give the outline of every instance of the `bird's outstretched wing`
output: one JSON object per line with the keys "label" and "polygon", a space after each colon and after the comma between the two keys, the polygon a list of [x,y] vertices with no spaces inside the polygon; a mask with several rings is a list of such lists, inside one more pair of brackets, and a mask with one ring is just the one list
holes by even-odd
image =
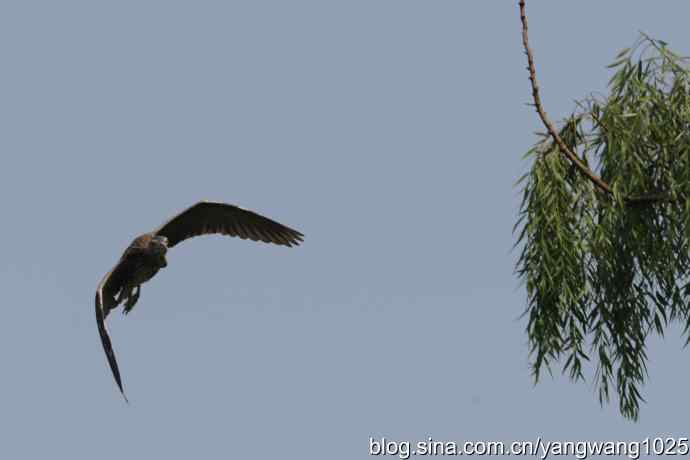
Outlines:
{"label": "bird's outstretched wing", "polygon": [[229,204],[214,202],[202,201],[188,208],[168,221],[155,231],[153,234],[168,237],[168,247],[172,247],[184,240],[192,237],[207,234],[221,234],[286,246],[297,246],[303,241],[303,234],[297,231],[251,211]]}
{"label": "bird's outstretched wing", "polygon": [[115,295],[116,296],[121,286],[125,267],[124,263],[119,263],[108,273],[107,273],[99,285],[95,297],[95,309],[98,328],[102,344],[110,367],[117,385],[125,400],[128,401],[123,389],[120,373],[110,338],[105,325],[105,319],[110,311],[118,305]]}

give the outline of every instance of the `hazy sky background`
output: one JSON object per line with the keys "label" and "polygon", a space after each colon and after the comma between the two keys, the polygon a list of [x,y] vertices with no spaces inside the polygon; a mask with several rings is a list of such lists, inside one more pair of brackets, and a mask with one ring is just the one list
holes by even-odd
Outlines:
{"label": "hazy sky background", "polygon": [[[430,436],[441,440],[588,439],[637,440],[656,435],[687,435],[690,350],[683,351],[679,327],[650,344],[649,381],[639,424],[623,420],[615,403],[600,409],[592,384],[572,384],[561,375],[533,387],[529,370],[524,319],[525,293],[513,273],[517,252],[511,250],[519,197],[513,184],[528,165],[520,159],[542,126],[532,111],[516,1],[278,1],[229,2],[129,1],[5,1],[0,8],[0,194],[3,198],[3,237],[0,241],[3,316],[0,322],[0,458],[339,459],[366,458],[369,435],[416,441]],[[528,2],[532,41],[547,112],[556,120],[574,108],[573,100],[604,87],[611,74],[604,66],[642,30],[665,41],[680,54],[690,54],[687,2],[612,1]],[[168,267],[142,289],[141,300],[128,318],[112,314],[109,325],[131,405],[124,405],[107,365],[96,330],[93,302],[95,287],[131,240],[199,199],[222,200],[251,208],[305,233],[305,245],[290,249],[219,237],[198,238],[171,250]]]}

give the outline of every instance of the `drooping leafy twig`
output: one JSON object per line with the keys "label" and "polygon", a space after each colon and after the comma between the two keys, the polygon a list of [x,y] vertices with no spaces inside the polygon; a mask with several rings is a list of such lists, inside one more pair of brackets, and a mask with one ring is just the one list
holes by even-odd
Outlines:
{"label": "drooping leafy twig", "polygon": [[527,290],[527,328],[535,382],[544,368],[551,371],[555,363],[564,362],[562,372],[574,380],[587,380],[588,362],[593,366],[593,377],[602,404],[609,401],[612,392],[617,399],[623,416],[636,420],[643,400],[641,390],[647,378],[646,342],[651,333],[661,335],[673,320],[685,325],[684,334],[690,343],[690,75],[685,60],[671,51],[664,42],[643,35],[634,45],[618,54],[609,68],[615,69],[607,94],[592,94],[577,103],[577,109],[558,129],[547,117],[540,100],[532,52],[528,44],[524,0],[519,2],[534,105],[548,132],[526,154],[532,161],[530,170],[520,179],[524,192],[516,229],[521,252],[516,269]]}

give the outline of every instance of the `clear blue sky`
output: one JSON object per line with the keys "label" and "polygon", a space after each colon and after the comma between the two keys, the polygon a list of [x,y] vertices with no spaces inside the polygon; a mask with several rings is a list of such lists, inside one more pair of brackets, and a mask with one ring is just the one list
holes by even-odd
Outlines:
{"label": "clear blue sky", "polygon": [[[0,8],[0,194],[2,198],[0,362],[0,457],[13,459],[234,458],[364,459],[369,437],[508,440],[519,439],[640,439],[646,436],[687,434],[689,357],[678,327],[650,345],[650,374],[639,424],[623,421],[615,405],[599,408],[594,387],[557,376],[533,387],[529,371],[524,320],[525,294],[514,275],[513,227],[520,199],[513,183],[528,166],[520,158],[541,128],[532,108],[515,1],[296,1],[182,2],[9,1]],[[528,2],[531,33],[546,109],[555,120],[568,114],[576,98],[604,88],[610,74],[605,65],[642,30],[666,41],[679,53],[690,54],[689,3],[622,1]],[[303,247],[290,249],[219,237],[197,238],[171,250],[168,267],[145,287],[131,316],[112,315],[110,327],[131,405],[126,406],[117,392],[98,339],[93,310],[95,286],[134,236],[152,229],[184,207],[204,198],[240,204],[301,230],[307,236]]]}

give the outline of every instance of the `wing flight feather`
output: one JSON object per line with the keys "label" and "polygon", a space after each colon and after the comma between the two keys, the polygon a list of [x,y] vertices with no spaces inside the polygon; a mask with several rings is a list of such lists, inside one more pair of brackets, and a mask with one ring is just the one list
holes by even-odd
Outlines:
{"label": "wing flight feather", "polygon": [[220,234],[287,246],[297,246],[303,241],[303,234],[297,231],[252,211],[244,209],[238,206],[216,202],[202,201],[188,208],[175,216],[156,230],[153,234],[168,237],[168,247],[172,247],[189,238],[206,234]]}

